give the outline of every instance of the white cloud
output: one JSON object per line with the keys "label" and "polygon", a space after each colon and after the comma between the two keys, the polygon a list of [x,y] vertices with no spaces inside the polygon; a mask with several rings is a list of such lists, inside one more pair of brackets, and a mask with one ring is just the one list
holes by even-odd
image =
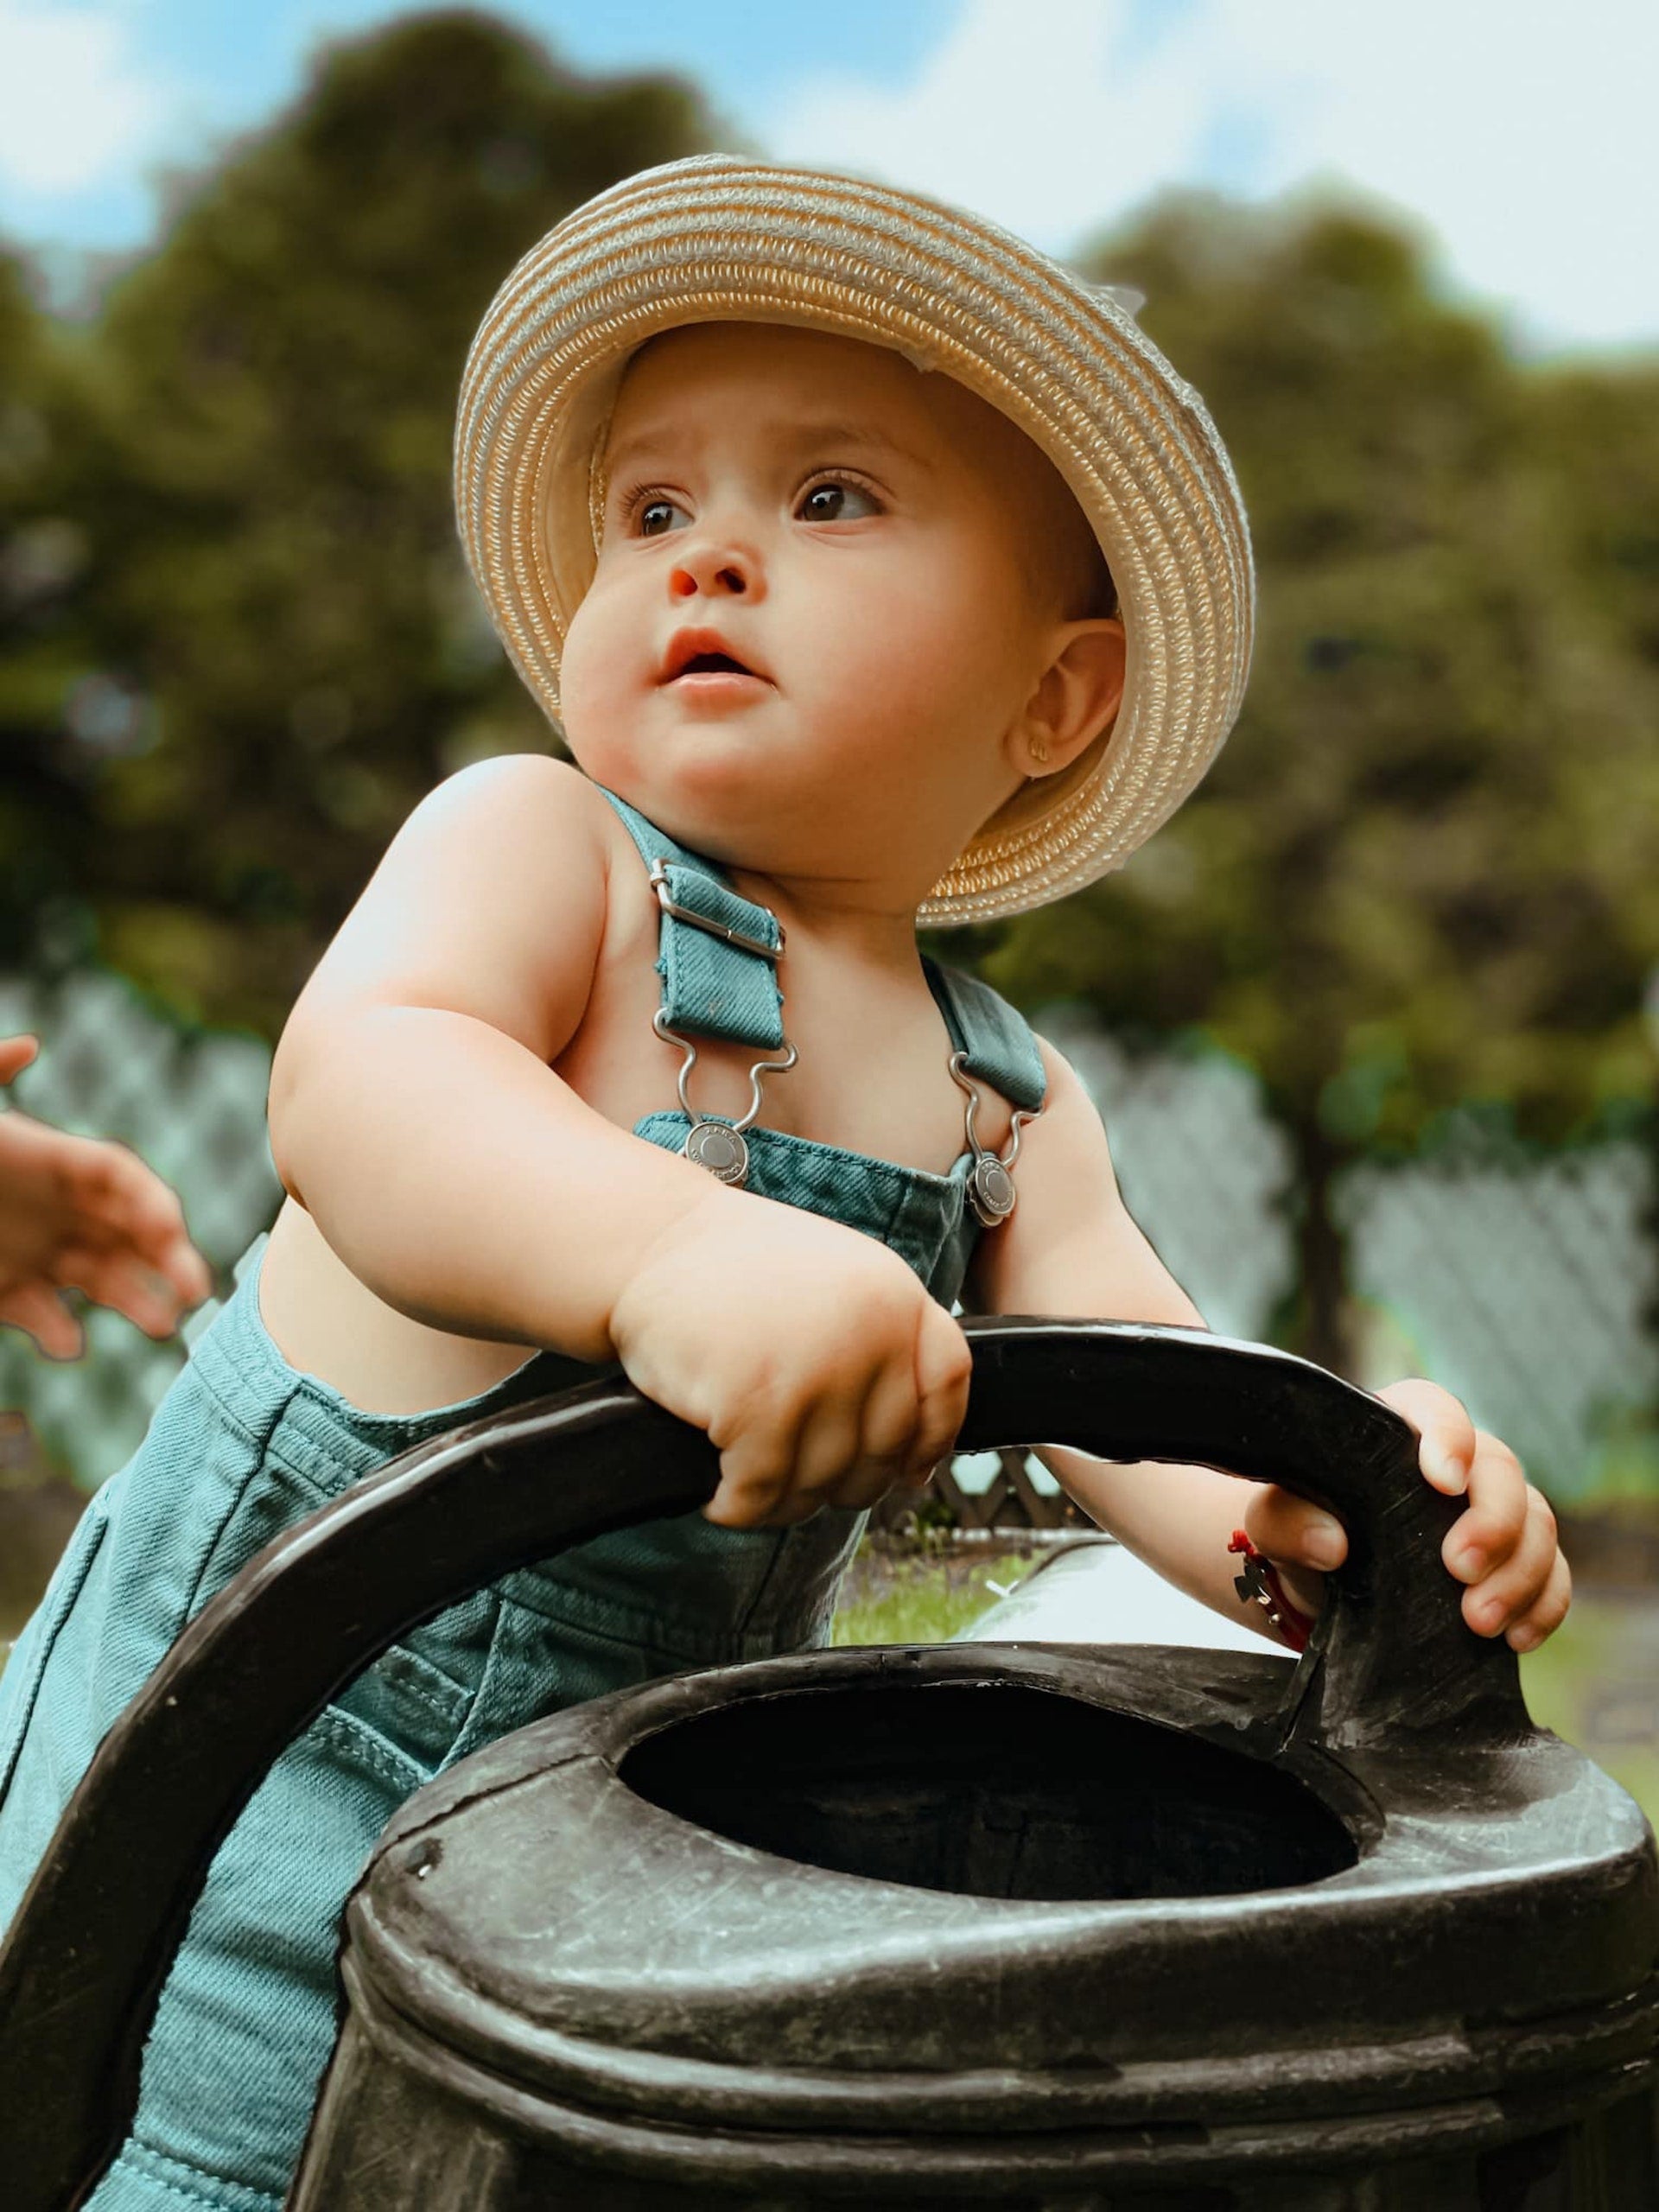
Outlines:
{"label": "white cloud", "polygon": [[153,146],[168,105],[163,91],[139,66],[132,54],[125,22],[106,10],[57,4],[55,0],[0,0],[0,182],[27,194],[48,195],[83,191],[127,168]]}
{"label": "white cloud", "polygon": [[1565,16],[1554,0],[1391,0],[1384,10],[1324,0],[969,0],[917,81],[896,92],[842,77],[810,82],[785,111],[754,121],[780,159],[839,162],[974,207],[1054,251],[1065,251],[1168,186],[1206,184],[1262,194],[1313,182],[1342,181],[1418,215],[1439,238],[1460,283],[1514,311],[1525,334],[1555,344],[1659,343],[1659,258],[1649,240],[1659,198],[1659,11],[1651,0],[1581,0]]}
{"label": "white cloud", "polygon": [[841,76],[821,78],[804,87],[794,105],[765,120],[763,142],[780,160],[837,162],[976,208],[1052,250],[1066,246],[1100,214],[1134,202],[1170,175],[1189,172],[1197,155],[1203,118],[1160,43],[1126,70],[1116,67],[1128,11],[1120,0],[970,0],[915,84],[893,91]]}

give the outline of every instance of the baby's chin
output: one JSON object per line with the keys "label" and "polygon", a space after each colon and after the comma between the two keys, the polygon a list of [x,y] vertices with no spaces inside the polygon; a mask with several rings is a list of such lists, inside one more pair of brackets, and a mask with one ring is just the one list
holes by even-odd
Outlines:
{"label": "baby's chin", "polygon": [[762,867],[780,819],[806,810],[822,812],[823,795],[802,788],[798,763],[792,774],[784,747],[760,741],[729,723],[689,718],[621,734],[566,724],[566,740],[575,762],[593,780],[605,786],[682,844],[715,860],[739,866]]}

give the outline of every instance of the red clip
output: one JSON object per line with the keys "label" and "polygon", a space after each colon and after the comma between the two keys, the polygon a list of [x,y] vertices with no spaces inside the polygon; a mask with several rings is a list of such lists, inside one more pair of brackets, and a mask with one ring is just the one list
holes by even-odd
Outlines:
{"label": "red clip", "polygon": [[1306,1648],[1313,1625],[1313,1619],[1298,1607],[1286,1592],[1275,1567],[1253,1545],[1246,1532],[1236,1529],[1228,1546],[1229,1554],[1243,1555],[1244,1568],[1234,1580],[1234,1586],[1242,1601],[1260,1603],[1276,1633],[1291,1649],[1299,1653]]}

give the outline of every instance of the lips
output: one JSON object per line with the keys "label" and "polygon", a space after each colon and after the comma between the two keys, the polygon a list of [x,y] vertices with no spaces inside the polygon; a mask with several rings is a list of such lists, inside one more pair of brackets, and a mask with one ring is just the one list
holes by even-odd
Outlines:
{"label": "lips", "polygon": [[705,627],[691,627],[677,632],[671,640],[662,664],[658,682],[667,685],[683,677],[717,675],[743,677],[770,683],[766,672],[736,653],[728,641],[715,630]]}

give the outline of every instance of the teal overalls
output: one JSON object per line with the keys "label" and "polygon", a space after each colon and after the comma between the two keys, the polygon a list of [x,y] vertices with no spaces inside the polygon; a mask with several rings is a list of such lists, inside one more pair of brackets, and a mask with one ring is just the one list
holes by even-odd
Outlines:
{"label": "teal overalls", "polygon": [[[289,2186],[334,2033],[338,1927],[347,1891],[390,1817],[418,1786],[481,1745],[568,1705],[675,1671],[760,1658],[826,1642],[839,1579],[862,1527],[862,1516],[829,1509],[789,1529],[726,1530],[695,1515],[633,1528],[505,1579],[420,1629],[369,1668],[283,1755],[220,1849],[159,2004],[133,2133],[89,2203],[98,2212],[274,2212]],[[592,1377],[593,1369],[546,1352],[483,1395],[416,1416],[371,1414],[285,1363],[260,1322],[254,1263],[174,1383],[135,1457],[92,1499],[0,1683],[0,1927],[9,1920],[69,1796],[101,1738],[194,1612],[274,1535],[389,1459],[451,1427]],[[774,918],[613,797],[656,883],[662,908],[659,1032],[738,1040],[775,1059],[784,1047]],[[996,1164],[972,1145],[943,1178],[751,1125],[747,1187],[855,1227],[890,1246],[947,1306],[959,1293],[980,1224],[969,1185]],[[1041,1108],[1044,1076],[1034,1041],[1019,1017],[982,985],[929,966],[927,972],[961,1075],[990,1083],[1027,1114]],[[682,1110],[647,1116],[635,1134],[672,1151],[685,1147],[696,1118]],[[731,1123],[701,1123],[708,1165],[734,1149]],[[5,2096],[49,2086],[6,2082]]]}

